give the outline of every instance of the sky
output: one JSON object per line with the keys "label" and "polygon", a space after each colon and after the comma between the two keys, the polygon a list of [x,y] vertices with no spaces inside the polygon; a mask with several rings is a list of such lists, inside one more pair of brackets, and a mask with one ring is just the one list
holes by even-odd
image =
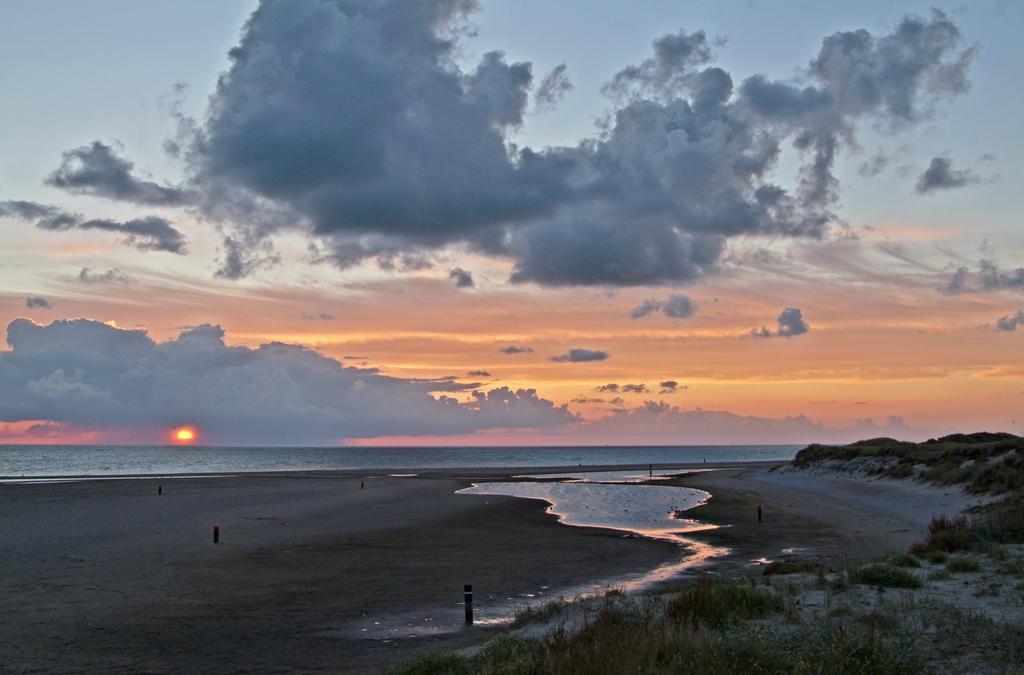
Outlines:
{"label": "sky", "polygon": [[188,425],[199,443],[263,445],[442,445],[769,443],[843,442],[876,435],[920,439],[958,431],[1018,431],[1024,395],[1024,234],[1018,188],[1024,178],[1024,96],[1014,84],[1023,55],[1024,6],[1011,2],[603,2],[338,0],[210,3],[7,1],[0,5],[0,320],[7,338],[0,352],[0,443],[162,443]]}

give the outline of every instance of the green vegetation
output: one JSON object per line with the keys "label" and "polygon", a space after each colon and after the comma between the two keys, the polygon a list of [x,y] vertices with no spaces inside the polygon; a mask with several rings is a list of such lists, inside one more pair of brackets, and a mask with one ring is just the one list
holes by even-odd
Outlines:
{"label": "green vegetation", "polygon": [[848,577],[851,583],[891,588],[905,588],[912,589],[919,588],[923,585],[921,580],[917,575],[902,568],[884,563],[871,563],[856,568],[848,573]]}
{"label": "green vegetation", "polygon": [[[618,593],[605,596],[598,606],[572,607],[559,601],[521,611],[514,626],[531,621],[547,621],[563,612],[578,611],[572,632],[561,626],[542,638],[527,638],[511,633],[500,635],[473,656],[450,654],[421,656],[392,671],[404,675],[470,674],[505,675],[542,673],[575,674],[691,672],[717,674],[743,672],[788,673],[919,673],[939,671],[1017,672],[1024,659],[1024,626],[964,613],[955,607],[929,599],[926,593],[882,593],[882,588],[920,589],[925,581],[952,580],[952,574],[978,572],[985,555],[991,567],[1008,576],[1001,581],[982,576],[972,590],[974,598],[1005,597],[1011,592],[1024,592],[1024,559],[1010,543],[1024,543],[1024,439],[1011,434],[951,435],[919,444],[879,438],[846,446],[810,446],[798,454],[793,464],[804,467],[822,461],[851,462],[857,469],[892,478],[912,478],[943,485],[960,484],[973,493],[997,495],[1000,499],[968,516],[933,518],[925,541],[906,552],[826,576],[826,568],[806,560],[779,560],[763,567],[764,576],[817,574],[817,580],[797,577],[756,581],[702,578],[669,595],[636,597]],[[817,594],[819,605],[808,607],[809,594]]]}
{"label": "green vegetation", "polygon": [[812,444],[798,453],[793,462],[797,467],[806,467],[819,462],[832,461],[846,462],[867,458],[882,460],[870,472],[893,478],[905,478],[920,474],[921,479],[944,485],[965,484],[970,492],[998,494],[1020,491],[1024,486],[1024,438],[1006,433],[982,433],[972,434],[956,434],[920,443],[903,442],[888,438],[876,438],[842,446]]}
{"label": "green vegetation", "polygon": [[764,618],[770,614],[782,611],[784,607],[782,598],[775,592],[765,587],[759,587],[738,581],[724,581],[707,577],[684,587],[668,604],[665,610],[666,615],[677,623],[702,624],[715,628],[723,628],[747,620]]}
{"label": "green vegetation", "polygon": [[559,629],[544,639],[529,639],[506,634],[495,640],[474,656],[436,655],[418,657],[391,672],[401,675],[484,674],[556,673],[560,675],[681,672],[720,674],[743,672],[800,673],[926,673],[925,663],[913,645],[894,631],[894,622],[881,618],[835,617],[815,624],[773,628],[744,623],[783,611],[782,599],[774,591],[740,582],[706,579],[687,586],[665,604],[608,600],[574,635]]}
{"label": "green vegetation", "polygon": [[889,556],[887,560],[888,563],[897,567],[910,568],[921,568],[921,563],[917,557],[909,553],[897,553]]}
{"label": "green vegetation", "polygon": [[942,485],[962,485],[971,493],[1001,496],[1002,500],[992,504],[970,517],[933,519],[927,540],[913,550],[924,557],[933,551],[950,553],[996,543],[1024,543],[1024,438],[1009,433],[956,434],[920,443],[903,442],[888,438],[873,439],[842,446],[812,445],[798,452],[793,464],[802,468],[826,461],[854,463],[860,460],[876,460],[862,465],[868,473],[893,478],[915,477],[921,480]]}
{"label": "green vegetation", "polygon": [[980,571],[981,567],[977,560],[964,556],[956,556],[949,559],[946,565],[946,569],[952,573],[975,573]]}
{"label": "green vegetation", "polygon": [[529,623],[545,623],[562,613],[566,606],[566,602],[562,599],[547,602],[538,606],[528,605],[516,612],[512,626],[516,628]]}

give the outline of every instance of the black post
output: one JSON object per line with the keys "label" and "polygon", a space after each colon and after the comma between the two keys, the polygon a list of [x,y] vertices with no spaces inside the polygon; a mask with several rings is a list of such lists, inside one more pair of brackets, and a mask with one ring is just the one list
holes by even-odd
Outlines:
{"label": "black post", "polygon": [[218,545],[220,536],[220,528],[216,524],[213,528],[213,543]]}
{"label": "black post", "polygon": [[762,521],[762,506],[758,504],[757,510],[757,514],[758,522],[761,523]]}
{"label": "black post", "polygon": [[465,584],[464,589],[465,624],[469,626],[473,625],[474,620],[473,615],[473,599],[472,584]]}
{"label": "black post", "polygon": [[653,465],[651,464],[649,464],[649,477],[653,477]]}
{"label": "black post", "polygon": [[162,485],[158,485],[158,495],[162,495]]}

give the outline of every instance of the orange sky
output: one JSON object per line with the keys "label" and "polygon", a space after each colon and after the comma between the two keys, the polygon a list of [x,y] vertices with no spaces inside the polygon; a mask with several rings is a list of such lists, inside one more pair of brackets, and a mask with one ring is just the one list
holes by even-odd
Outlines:
{"label": "orange sky", "polygon": [[[687,409],[725,410],[741,415],[776,418],[804,414],[827,425],[846,426],[861,418],[903,417],[913,427],[937,432],[978,428],[1015,430],[1024,396],[1020,333],[992,330],[995,318],[1015,311],[1017,298],[986,294],[948,296],[936,290],[948,274],[940,264],[910,267],[879,251],[879,242],[868,239],[856,242],[824,242],[754,264],[738,264],[686,292],[699,306],[694,316],[679,321],[657,314],[631,320],[628,312],[645,299],[665,297],[666,289],[543,289],[490,282],[488,273],[479,274],[477,288],[457,289],[437,271],[385,277],[368,269],[366,282],[211,282],[182,274],[127,269],[134,281],[122,287],[86,288],[71,279],[48,290],[53,310],[25,310],[23,296],[7,293],[0,301],[0,316],[6,321],[26,315],[41,323],[60,317],[86,316],[127,328],[144,326],[155,340],[173,338],[186,326],[212,321],[225,327],[227,343],[252,346],[271,341],[305,344],[350,365],[378,367],[386,374],[404,378],[455,375],[466,381],[528,388],[593,420],[615,408],[594,388],[609,383],[646,385],[648,393],[621,394],[626,408],[654,399]],[[812,330],[791,339],[750,337],[750,328],[772,325],[780,309],[799,305]],[[575,346],[607,351],[609,360],[586,363],[553,363],[548,358]],[[3,428],[2,442],[54,440],[26,435],[21,423]],[[492,443],[524,438],[542,442],[545,434],[472,437]],[[534,352],[508,356],[497,351],[508,344],[529,346]],[[661,395],[658,382],[677,380],[679,391]],[[110,439],[109,429],[71,438]],[[400,438],[399,442],[432,443],[440,439]],[[468,377],[467,372],[482,370],[490,377]],[[603,397],[606,402],[572,402]]]}

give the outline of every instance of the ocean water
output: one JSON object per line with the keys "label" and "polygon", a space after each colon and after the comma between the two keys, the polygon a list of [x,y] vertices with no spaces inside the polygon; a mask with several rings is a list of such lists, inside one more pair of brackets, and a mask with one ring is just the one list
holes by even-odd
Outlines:
{"label": "ocean water", "polygon": [[147,475],[323,470],[396,470],[454,468],[587,466],[729,462],[791,459],[802,446],[779,445],[692,446],[505,447],[337,448],[286,447],[259,448],[151,446],[17,446],[0,446],[0,477]]}

